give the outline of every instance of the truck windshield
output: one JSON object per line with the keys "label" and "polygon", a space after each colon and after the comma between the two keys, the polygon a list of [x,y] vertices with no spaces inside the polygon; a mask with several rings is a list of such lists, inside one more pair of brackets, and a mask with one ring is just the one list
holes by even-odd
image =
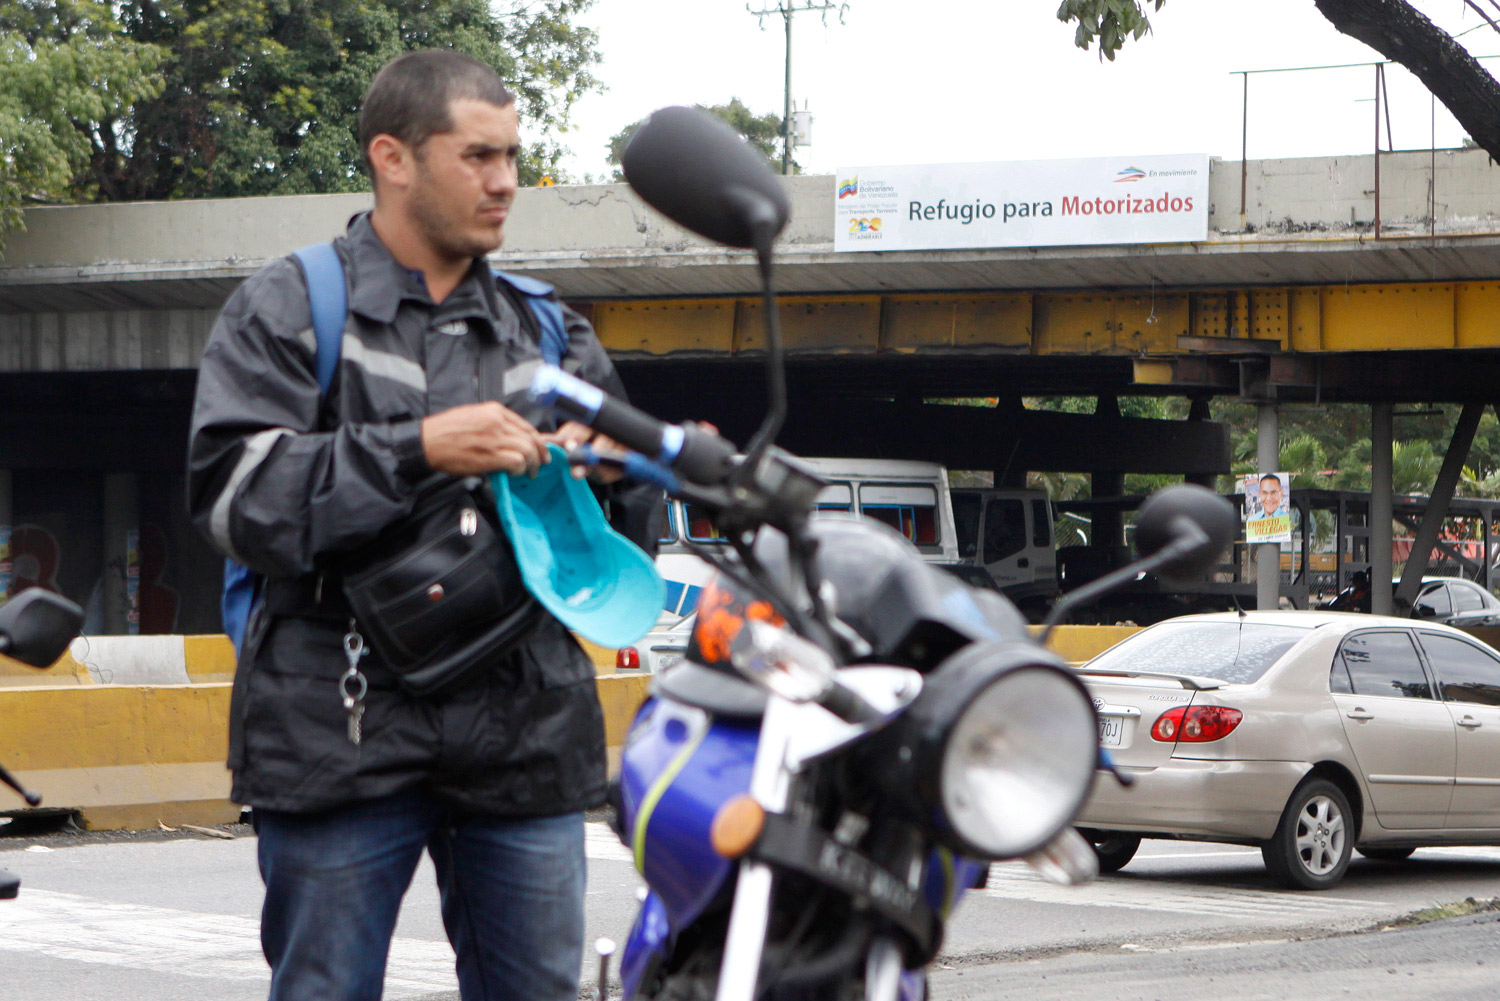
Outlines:
{"label": "truck windshield", "polygon": [[1202,676],[1230,683],[1251,683],[1257,680],[1296,643],[1311,632],[1308,628],[1260,623],[1223,621],[1161,623],[1130,638],[1086,664],[1082,671],[1134,671]]}

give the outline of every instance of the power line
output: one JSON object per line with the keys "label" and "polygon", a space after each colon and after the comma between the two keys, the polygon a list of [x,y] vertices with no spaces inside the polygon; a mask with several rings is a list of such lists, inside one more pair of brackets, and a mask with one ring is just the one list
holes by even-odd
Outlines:
{"label": "power line", "polygon": [[751,15],[757,17],[763,31],[766,17],[778,14],[783,17],[785,24],[785,92],[783,128],[783,175],[790,174],[792,139],[792,24],[794,15],[812,12],[819,12],[826,27],[829,11],[837,11],[840,25],[844,23],[844,16],[849,6],[847,2],[831,3],[814,0],[781,0],[776,5],[753,10],[748,2],[745,7]]}

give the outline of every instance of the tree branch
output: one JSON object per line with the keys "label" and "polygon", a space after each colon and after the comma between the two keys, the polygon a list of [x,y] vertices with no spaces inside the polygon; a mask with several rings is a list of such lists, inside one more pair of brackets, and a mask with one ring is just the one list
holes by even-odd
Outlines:
{"label": "tree branch", "polygon": [[1316,7],[1337,30],[1362,42],[1411,71],[1453,115],[1480,147],[1500,160],[1500,83],[1461,45],[1404,0],[1315,0]]}
{"label": "tree branch", "polygon": [[[1500,26],[1473,0],[1465,0],[1466,5],[1472,9],[1492,27],[1495,31],[1500,32]],[[1495,5],[1495,0],[1491,0],[1492,5]]]}

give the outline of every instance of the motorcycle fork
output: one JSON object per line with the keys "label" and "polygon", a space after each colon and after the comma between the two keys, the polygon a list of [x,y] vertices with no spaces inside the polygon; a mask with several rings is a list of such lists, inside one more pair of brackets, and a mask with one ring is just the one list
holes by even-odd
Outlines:
{"label": "motorcycle fork", "polygon": [[[754,1001],[760,966],[768,933],[774,874],[766,863],[747,859],[740,862],[715,1001]],[[750,795],[769,812],[783,812],[789,799],[793,772],[788,756],[792,734],[793,705],[773,695],[769,700],[763,717],[750,784]]]}

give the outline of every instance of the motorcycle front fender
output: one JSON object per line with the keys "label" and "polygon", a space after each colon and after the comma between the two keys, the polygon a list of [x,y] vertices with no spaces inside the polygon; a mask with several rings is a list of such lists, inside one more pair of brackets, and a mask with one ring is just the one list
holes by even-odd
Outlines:
{"label": "motorcycle front fender", "polygon": [[671,946],[671,929],[666,909],[660,897],[653,892],[647,892],[620,957],[620,972],[624,999],[634,999],[641,984],[648,981],[657,967],[669,955]]}

